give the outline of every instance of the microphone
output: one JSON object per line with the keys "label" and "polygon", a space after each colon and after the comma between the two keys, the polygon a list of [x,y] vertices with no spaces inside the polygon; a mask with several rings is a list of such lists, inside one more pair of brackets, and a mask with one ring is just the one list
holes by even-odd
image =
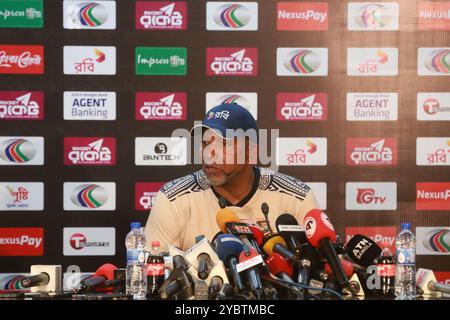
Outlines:
{"label": "microphone", "polygon": [[438,283],[435,276],[433,271],[428,269],[419,268],[416,274],[416,283],[419,288],[423,291],[423,294],[427,295],[438,296],[438,297],[442,296],[442,293],[446,294],[450,294],[450,286],[444,284]]}
{"label": "microphone", "polygon": [[307,240],[303,226],[299,224],[296,218],[290,214],[286,213],[279,216],[276,221],[276,227],[278,232],[287,243],[289,250],[293,252],[300,262],[297,278],[297,282],[308,286],[310,279],[312,270],[318,270],[322,268],[321,259],[315,248],[311,246]]}
{"label": "microphone", "polygon": [[312,209],[305,215],[303,223],[306,236],[310,244],[315,247],[318,247],[324,255],[328,262],[333,273],[338,289],[340,290],[348,286],[349,282],[334,248],[333,244],[336,240],[336,234],[333,226],[330,221],[329,217],[322,211],[318,209]]}
{"label": "microphone", "polygon": [[273,230],[272,230],[268,216],[269,212],[269,207],[267,203],[265,202],[263,202],[261,206],[261,210],[265,218],[266,223],[268,227],[270,234],[273,235]]}
{"label": "microphone", "polygon": [[220,259],[225,265],[228,269],[234,284],[234,285],[238,292],[242,292],[244,289],[244,285],[241,276],[237,270],[238,258],[243,249],[243,242],[236,236],[229,234],[221,234],[216,237],[216,239],[214,243],[216,252]]}
{"label": "microphone", "polygon": [[299,225],[297,219],[293,216],[286,213],[281,215],[276,219],[276,224],[277,232],[286,240],[288,247],[291,251],[297,255],[300,255],[300,249],[303,244],[308,244],[306,237],[303,227]]}
{"label": "microphone", "polygon": [[[284,281],[295,285],[296,283],[292,278],[294,274],[294,270],[292,266],[288,262],[287,260],[283,258],[280,254],[275,253],[265,260],[270,270],[270,272],[278,278]],[[299,296],[303,296],[302,290],[294,286],[291,289]]]}
{"label": "microphone", "polygon": [[49,274],[45,272],[40,273],[36,275],[30,276],[24,278],[20,280],[22,288],[29,288],[38,286],[42,286],[46,285],[50,282],[50,278]]}
{"label": "microphone", "polygon": [[283,258],[280,254],[276,253],[274,253],[274,254],[266,259],[266,262],[269,267],[271,273],[283,280],[293,282],[292,278],[294,274],[294,270],[293,267],[289,264],[287,260]]}
{"label": "microphone", "polygon": [[62,269],[61,265],[31,265],[30,270],[31,276],[24,277],[20,282],[22,287],[31,289],[31,292],[55,292],[62,291]]}
{"label": "microphone", "polygon": [[286,248],[286,243],[282,237],[278,235],[274,235],[267,238],[266,239],[263,245],[263,249],[265,253],[269,256],[271,256],[275,253],[277,253],[284,257],[286,259],[290,261],[295,261],[296,259],[294,254]]}
{"label": "microphone", "polygon": [[117,268],[116,266],[108,263],[99,267],[92,277],[85,279],[80,282],[80,287],[77,293],[90,293],[98,291],[109,292],[113,291],[113,287],[105,287],[106,281],[114,281],[114,272]]}
{"label": "microphone", "polygon": [[242,272],[245,271],[250,288],[258,300],[263,298],[264,292],[261,278],[257,269],[257,265],[263,263],[263,259],[253,247],[244,244],[243,250],[240,254],[239,259],[239,264],[237,267],[238,271]]}
{"label": "microphone", "polygon": [[213,267],[219,260],[210,243],[206,238],[197,237],[197,243],[186,252],[186,259],[191,265],[195,267],[197,271],[197,275],[199,279],[203,280],[207,279]]}
{"label": "microphone", "polygon": [[[352,262],[349,261],[345,259],[340,259],[340,264],[341,262],[342,267],[347,278],[351,278],[353,276],[354,272],[354,268]],[[333,272],[328,262],[325,265],[325,270],[327,273],[332,275],[333,273]]]}
{"label": "microphone", "polygon": [[219,205],[221,209],[223,209],[227,207],[227,201],[224,197],[220,197],[219,200]]}
{"label": "microphone", "polygon": [[191,300],[195,299],[194,291],[192,286],[193,282],[191,277],[187,271],[188,267],[184,258],[184,253],[178,249],[173,246],[169,245],[169,252],[172,256],[173,264],[173,271],[167,279],[163,283],[158,291],[159,294],[162,299],[169,299],[173,297],[176,299],[182,299]]}
{"label": "microphone", "polygon": [[228,208],[223,208],[225,209],[221,209],[217,212],[216,219],[217,223],[220,229],[224,233],[230,233],[239,237],[245,245],[250,246],[256,249],[258,246],[253,236],[253,233],[247,224],[241,223],[239,218],[236,213],[232,210]]}
{"label": "microphone", "polygon": [[361,266],[366,268],[372,265],[376,264],[375,261],[381,255],[382,249],[371,239],[363,235],[357,234],[348,241],[345,247],[345,251],[348,257],[357,264]]}

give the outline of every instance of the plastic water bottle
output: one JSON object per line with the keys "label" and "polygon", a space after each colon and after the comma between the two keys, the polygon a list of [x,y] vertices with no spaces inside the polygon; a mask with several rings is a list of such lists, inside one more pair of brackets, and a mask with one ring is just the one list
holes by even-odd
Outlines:
{"label": "plastic water bottle", "polygon": [[147,291],[147,282],[145,256],[145,237],[139,222],[133,222],[131,225],[131,230],[126,237],[125,243],[127,250],[126,284],[126,294],[133,294],[133,299],[137,300],[141,300],[145,299]]}
{"label": "plastic water bottle", "polygon": [[411,231],[411,223],[402,223],[401,230],[396,239],[397,262],[395,278],[395,295],[397,299],[401,299],[403,300],[416,298],[416,269],[415,262],[416,246],[414,234]]}

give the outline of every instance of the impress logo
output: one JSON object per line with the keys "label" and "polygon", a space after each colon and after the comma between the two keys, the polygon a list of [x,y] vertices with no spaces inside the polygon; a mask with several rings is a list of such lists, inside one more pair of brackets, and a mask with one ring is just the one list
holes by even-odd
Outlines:
{"label": "impress logo", "polygon": [[64,211],[114,211],[116,207],[116,184],[113,182],[88,182],[82,183],[64,182]]}
{"label": "impress logo", "polygon": [[328,112],[327,97],[327,93],[277,93],[277,119],[281,121],[304,121],[323,120],[327,120]]}
{"label": "impress logo", "polygon": [[257,93],[253,92],[207,92],[206,95],[206,113],[214,107],[221,104],[226,103],[230,104],[235,103],[240,105],[248,110],[257,121],[258,109],[258,100]]}
{"label": "impress logo", "polygon": [[115,165],[116,151],[116,138],[91,137],[64,137],[64,165],[92,165],[96,166],[105,165]]}
{"label": "impress logo", "polygon": [[397,166],[397,143],[396,138],[347,138],[346,147],[346,164],[352,166],[365,166],[378,165]]}
{"label": "impress logo", "polygon": [[29,0],[25,1],[9,0],[0,1],[0,28],[43,28],[43,20],[44,16],[43,11],[43,0]]}
{"label": "impress logo", "polygon": [[418,137],[416,143],[416,164],[419,166],[450,166],[450,137]]}
{"label": "impress logo", "polygon": [[395,245],[395,241],[397,234],[397,228],[394,226],[387,226],[383,227],[379,226],[375,227],[361,226],[363,227],[345,227],[345,241],[346,243],[357,234],[363,235],[370,238],[380,246],[380,248],[384,248],[387,245],[392,253],[395,253],[396,248]]}
{"label": "impress logo", "polygon": [[0,137],[0,165],[44,165],[44,141],[43,137]]}
{"label": "impress logo", "polygon": [[418,76],[450,76],[450,47],[446,48],[418,48]]}
{"label": "impress logo", "polygon": [[450,227],[417,227],[416,230],[417,247],[416,250],[418,255],[450,255]]}
{"label": "impress logo", "polygon": [[64,74],[73,75],[116,75],[116,47],[112,46],[64,46]]}
{"label": "impress logo", "polygon": [[187,2],[183,1],[170,2],[166,1],[136,1],[136,29],[141,30],[187,30]]}
{"label": "impress logo", "polygon": [[44,117],[44,95],[42,91],[0,91],[0,120],[42,120]]}
{"label": "impress logo", "polygon": [[431,210],[446,211],[450,210],[450,182],[420,182],[416,184],[416,210]]}
{"label": "impress logo", "polygon": [[116,120],[116,92],[86,92],[64,91],[64,120],[95,120],[97,121]]}
{"label": "impress logo", "polygon": [[0,45],[0,74],[44,74],[44,47],[40,45]]}
{"label": "impress logo", "polygon": [[218,75],[221,76],[256,76],[258,72],[257,53],[257,48],[207,48],[207,55],[206,59],[207,69],[206,74],[212,76]]}
{"label": "impress logo", "polygon": [[258,2],[207,2],[206,9],[207,30],[218,31],[253,31],[258,30]]}
{"label": "impress logo", "polygon": [[277,150],[277,165],[296,166],[325,166],[327,163],[327,138],[319,138],[313,137],[311,138],[277,138],[276,142]]}
{"label": "impress logo", "polygon": [[349,121],[396,121],[398,118],[398,93],[381,93],[359,92],[357,93],[347,93],[346,110],[346,119]]}
{"label": "impress logo", "polygon": [[286,31],[299,31],[303,30],[312,31],[324,31],[328,30],[328,16],[329,12],[328,3],[302,2],[279,2],[277,5],[277,30]]}
{"label": "impress logo", "polygon": [[328,76],[328,48],[277,48],[277,76]]}
{"label": "impress logo", "polygon": [[393,182],[348,182],[346,185],[346,210],[396,210],[397,206],[397,184]]}
{"label": "impress logo", "polygon": [[395,2],[350,2],[348,5],[348,30],[353,31],[394,31],[399,30],[399,3]]}
{"label": "impress logo", "polygon": [[107,29],[111,30],[116,29],[116,1],[75,1],[72,0],[63,2],[64,22],[64,29]]}
{"label": "impress logo", "polygon": [[40,182],[2,182],[0,185],[0,211],[42,211],[44,208],[44,184]]}
{"label": "impress logo", "polygon": [[398,76],[398,48],[347,48],[347,75],[352,76]]}
{"label": "impress logo", "polygon": [[430,92],[426,93],[417,93],[417,120],[428,121],[450,121],[450,92]]}
{"label": "impress logo", "polygon": [[0,228],[0,256],[44,256],[44,228]]}
{"label": "impress logo", "polygon": [[421,1],[423,2],[419,2],[419,30],[450,30],[450,2],[425,2]]}
{"label": "impress logo", "polygon": [[135,183],[135,209],[138,211],[146,211],[151,210],[154,204],[155,199],[158,192],[165,183],[163,182],[156,183]]}
{"label": "impress logo", "polygon": [[135,108],[136,112],[135,114],[136,120],[186,120],[187,110],[187,95],[183,92],[136,92],[135,103]]}
{"label": "impress logo", "polygon": [[137,75],[187,75],[187,49],[182,47],[136,47],[135,52],[135,67]]}
{"label": "impress logo", "polygon": [[63,252],[64,256],[115,256],[116,233],[115,228],[64,228],[63,233],[63,240],[64,244]]}
{"label": "impress logo", "polygon": [[161,137],[146,138],[144,137],[137,137],[135,140],[135,164],[139,166],[141,165],[176,166],[182,166],[187,164],[187,138]]}

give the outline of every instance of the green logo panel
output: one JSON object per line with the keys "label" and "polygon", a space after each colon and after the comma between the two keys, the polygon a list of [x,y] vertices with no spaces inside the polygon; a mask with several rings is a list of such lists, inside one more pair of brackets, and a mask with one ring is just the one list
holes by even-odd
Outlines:
{"label": "green logo panel", "polygon": [[135,54],[135,69],[137,75],[187,75],[187,49],[182,47],[136,47]]}
{"label": "green logo panel", "polygon": [[43,0],[0,0],[0,28],[42,28],[44,23],[43,22],[44,17],[43,10]]}

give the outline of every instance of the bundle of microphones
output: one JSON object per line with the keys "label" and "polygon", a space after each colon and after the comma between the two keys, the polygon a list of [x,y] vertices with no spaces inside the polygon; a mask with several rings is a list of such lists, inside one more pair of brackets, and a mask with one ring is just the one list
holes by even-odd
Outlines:
{"label": "bundle of microphones", "polygon": [[265,234],[256,223],[243,223],[232,209],[225,207],[221,201],[221,208],[217,213],[216,220],[221,231],[210,242],[203,236],[197,237],[196,244],[185,252],[169,245],[169,255],[172,259],[170,274],[158,290],[159,298],[166,299],[199,299],[198,288],[203,288],[203,296],[208,299],[257,299],[319,299],[332,297],[342,299],[344,295],[351,296],[364,295],[366,274],[366,268],[374,263],[381,251],[378,245],[370,239],[361,235],[355,235],[345,247],[340,241],[327,215],[319,209],[314,209],[307,213],[301,225],[293,215],[286,213],[277,217],[275,224],[277,232],[274,232],[268,219],[269,208],[266,202],[260,207],[269,230]]}
{"label": "bundle of microphones", "polygon": [[[290,299],[303,300],[332,298],[345,299],[353,299],[359,296],[379,294],[376,287],[369,287],[369,279],[372,275],[373,271],[377,272],[376,264],[382,250],[374,241],[363,235],[356,234],[344,246],[326,213],[318,209],[313,209],[308,212],[300,225],[294,216],[288,213],[281,214],[275,221],[276,233],[272,230],[269,218],[269,206],[264,202],[261,207],[267,226],[267,232],[263,232],[257,223],[243,223],[232,209],[225,206],[224,201],[220,201],[221,207],[216,216],[217,223],[221,231],[210,241],[201,235],[196,238],[196,244],[185,252],[169,244],[169,252],[165,259],[165,279],[157,291],[151,295],[150,299],[168,299],[183,300],[206,299],[222,300],[233,299],[258,300],[263,299]],[[91,276],[81,281],[77,289],[69,293],[76,298],[75,294],[125,293],[125,270],[108,263],[103,265]],[[62,292],[61,265],[33,265],[31,269],[31,275],[21,280],[22,287],[31,288],[31,292]],[[417,286],[424,295],[450,294],[450,286],[438,283],[431,269],[419,269],[417,275]]]}

